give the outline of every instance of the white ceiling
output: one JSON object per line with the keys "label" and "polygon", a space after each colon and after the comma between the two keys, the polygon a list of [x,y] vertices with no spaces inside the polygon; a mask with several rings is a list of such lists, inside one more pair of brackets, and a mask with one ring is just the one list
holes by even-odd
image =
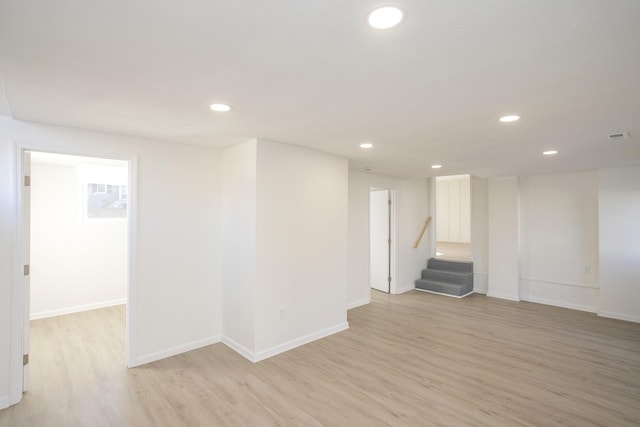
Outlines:
{"label": "white ceiling", "polygon": [[[640,164],[640,0],[393,0],[407,11],[407,19],[394,30],[374,30],[366,25],[366,14],[385,1],[345,0],[163,0],[0,0],[0,113],[12,118],[222,148],[254,137],[309,147],[349,158],[353,167],[371,166],[376,172],[399,176],[427,176],[469,173],[481,176],[526,175]],[[212,102],[227,102],[235,107],[229,114],[214,113],[207,108]],[[608,142],[607,133],[628,130],[632,137],[621,142]],[[520,114],[523,119],[513,124],[498,123],[499,116],[509,113]],[[554,158],[544,158],[540,151],[553,148],[561,152]],[[357,146],[368,140],[376,145],[369,153]],[[436,172],[429,166],[438,162],[445,166]]]}

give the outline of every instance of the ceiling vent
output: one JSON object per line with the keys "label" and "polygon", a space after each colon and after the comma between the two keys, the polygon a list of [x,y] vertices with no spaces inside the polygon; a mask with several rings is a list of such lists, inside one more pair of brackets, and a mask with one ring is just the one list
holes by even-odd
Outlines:
{"label": "ceiling vent", "polygon": [[616,133],[612,133],[608,135],[608,139],[611,141],[615,141],[629,138],[629,133],[627,132],[618,132]]}

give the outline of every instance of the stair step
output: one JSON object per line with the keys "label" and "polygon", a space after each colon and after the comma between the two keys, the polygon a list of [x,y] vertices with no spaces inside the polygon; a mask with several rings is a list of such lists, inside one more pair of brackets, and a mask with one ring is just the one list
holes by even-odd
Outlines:
{"label": "stair step", "polygon": [[432,269],[423,269],[421,277],[422,279],[440,282],[463,285],[473,285],[473,273],[463,273],[457,272]]}
{"label": "stair step", "polygon": [[428,269],[448,271],[462,273],[473,273],[473,262],[453,261],[433,258],[429,258],[427,265]]}
{"label": "stair step", "polygon": [[465,285],[448,283],[437,281],[432,280],[418,279],[415,283],[416,288],[419,289],[451,295],[456,296],[462,296],[472,292],[473,290],[473,285],[463,284]]}

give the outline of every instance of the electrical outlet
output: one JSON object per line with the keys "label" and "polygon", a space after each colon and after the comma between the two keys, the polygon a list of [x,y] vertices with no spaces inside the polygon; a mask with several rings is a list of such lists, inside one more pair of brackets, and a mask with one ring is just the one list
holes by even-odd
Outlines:
{"label": "electrical outlet", "polygon": [[585,267],[584,265],[583,273],[586,274],[590,274],[591,272],[591,265],[586,265]]}
{"label": "electrical outlet", "polygon": [[282,307],[281,309],[280,307],[280,320],[284,320],[286,317],[286,307]]}

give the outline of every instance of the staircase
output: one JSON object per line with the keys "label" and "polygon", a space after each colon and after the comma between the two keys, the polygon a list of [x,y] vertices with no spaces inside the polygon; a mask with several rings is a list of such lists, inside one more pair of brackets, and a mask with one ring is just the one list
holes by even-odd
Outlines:
{"label": "staircase", "polygon": [[469,262],[451,261],[433,258],[430,258],[427,263],[427,268],[422,270],[421,278],[415,281],[416,289],[461,298],[473,293],[473,263]]}

